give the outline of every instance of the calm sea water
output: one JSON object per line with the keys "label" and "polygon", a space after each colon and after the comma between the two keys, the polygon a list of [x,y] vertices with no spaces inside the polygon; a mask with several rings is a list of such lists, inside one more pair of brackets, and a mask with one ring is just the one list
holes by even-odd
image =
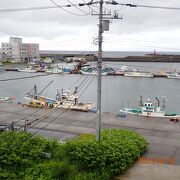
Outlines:
{"label": "calm sea water", "polygon": [[[157,78],[135,78],[116,76],[104,76],[102,79],[102,107],[103,111],[110,112],[118,112],[120,108],[127,106],[133,107],[137,107],[138,105],[140,95],[143,95],[144,99],[149,98],[154,102],[156,102],[155,97],[157,97],[162,101],[162,97],[164,96],[167,98],[166,109],[172,112],[180,112],[180,80],[175,79]],[[68,89],[73,90],[75,86],[79,86],[80,102],[81,101],[96,102],[97,90],[97,77],[95,76],[75,75],[70,75],[53,74],[53,75],[37,77],[36,78],[24,79],[12,81],[0,81],[0,96],[17,96],[15,102],[23,102],[25,94],[31,90],[36,83],[37,87],[40,92],[50,81],[54,82],[44,91],[43,95],[45,95],[54,99],[58,88],[59,90],[63,89],[65,90]],[[147,70],[152,70],[156,71],[163,70],[168,71],[171,69],[175,69],[180,71],[180,64],[176,63],[134,63],[130,62],[126,63],[116,63],[112,62],[110,63],[106,63],[105,65],[118,68],[122,65],[126,65],[130,68],[137,68]],[[33,73],[12,72],[7,72],[3,73],[0,73],[0,79],[5,79],[19,77],[37,75]],[[83,86],[80,86],[84,82]]]}

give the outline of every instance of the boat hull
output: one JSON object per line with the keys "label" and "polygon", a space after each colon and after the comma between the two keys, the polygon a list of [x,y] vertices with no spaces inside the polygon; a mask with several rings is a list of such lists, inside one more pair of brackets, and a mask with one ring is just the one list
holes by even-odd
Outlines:
{"label": "boat hull", "polygon": [[36,70],[25,70],[21,69],[23,70],[19,69],[18,68],[18,72],[23,72],[32,73],[36,73],[38,71]]}
{"label": "boat hull", "polygon": [[152,117],[163,118],[180,118],[180,114],[177,114],[169,115],[158,113],[160,114],[156,113],[150,113],[152,114],[146,113],[148,114],[143,113],[143,114],[139,111],[135,112],[137,111],[134,109],[123,109],[125,110],[120,110],[120,113],[122,113],[136,115],[148,117]]}

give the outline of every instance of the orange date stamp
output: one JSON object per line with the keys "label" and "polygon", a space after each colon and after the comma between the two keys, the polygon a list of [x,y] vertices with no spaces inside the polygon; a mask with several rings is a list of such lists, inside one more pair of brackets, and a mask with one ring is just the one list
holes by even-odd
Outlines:
{"label": "orange date stamp", "polygon": [[165,164],[174,165],[175,163],[175,159],[173,158],[157,158],[159,157],[154,158],[144,157],[140,157],[138,161],[138,162],[146,164],[148,163],[151,164],[157,163],[155,164]]}

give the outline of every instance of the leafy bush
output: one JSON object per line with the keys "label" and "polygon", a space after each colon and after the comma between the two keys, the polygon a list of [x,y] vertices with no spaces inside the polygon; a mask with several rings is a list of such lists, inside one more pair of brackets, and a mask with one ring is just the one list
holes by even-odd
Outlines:
{"label": "leafy bush", "polygon": [[51,161],[49,162],[38,164],[32,167],[27,169],[25,175],[25,180],[55,180],[59,179],[62,180],[66,180],[71,177],[71,175],[74,170],[73,171],[73,166],[68,162],[63,162]]}
{"label": "leafy bush", "polygon": [[134,132],[126,130],[112,129],[102,130],[101,137],[101,141],[99,142],[96,141],[95,136],[89,135],[84,135],[78,139],[68,141],[65,145],[66,152],[69,156],[71,161],[78,165],[80,169],[90,172],[94,172],[107,173],[112,176],[121,173],[134,163],[134,161],[140,157],[142,153],[146,150],[147,146],[147,142],[141,136]]}
{"label": "leafy bush", "polygon": [[12,178],[12,176],[17,178],[24,177],[26,169],[30,167],[32,167],[39,163],[44,162],[48,159],[44,156],[44,152],[51,153],[53,156],[53,152],[59,144],[55,141],[46,139],[47,138],[42,138],[38,136],[34,136],[32,137],[31,133],[25,133],[21,131],[16,132],[12,133],[8,131],[1,134],[0,135],[0,179],[5,178]]}
{"label": "leafy bush", "polygon": [[84,172],[80,173],[77,175],[76,176],[74,179],[75,180],[109,180],[109,174],[105,173],[107,174],[96,173],[98,172],[94,173],[96,172]]}
{"label": "leafy bush", "polygon": [[[147,144],[145,140],[136,133],[131,131],[114,129],[110,129],[102,131],[101,136],[101,142],[97,142],[95,136],[90,134],[81,135],[78,139],[68,141],[64,144],[60,144],[56,141],[38,136],[34,136],[30,133],[25,133],[20,131],[11,133],[11,130],[0,134],[0,179],[14,179],[37,180],[92,180],[108,180],[109,177],[120,173],[129,167],[147,148]],[[51,156],[47,156],[51,154]]]}

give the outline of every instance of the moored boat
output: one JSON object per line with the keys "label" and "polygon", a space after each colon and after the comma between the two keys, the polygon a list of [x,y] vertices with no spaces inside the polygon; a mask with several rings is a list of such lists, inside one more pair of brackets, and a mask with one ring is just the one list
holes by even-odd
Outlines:
{"label": "moored boat", "polygon": [[34,67],[28,66],[30,67],[26,67],[25,69],[18,69],[19,72],[21,72],[34,73],[38,71],[32,68]]}
{"label": "moored boat", "polygon": [[176,113],[169,113],[165,112],[165,104],[166,100],[167,99],[163,98],[163,104],[161,108],[160,103],[160,102],[156,96],[157,103],[155,104],[152,103],[149,98],[143,103],[142,101],[142,97],[141,95],[140,106],[139,108],[124,108],[120,110],[120,114],[124,113],[131,114],[139,115],[144,116],[152,117],[156,117],[173,118],[180,118],[180,114]]}
{"label": "moored boat", "polygon": [[127,72],[126,73],[125,71],[124,76],[129,77],[140,77],[149,78],[154,77],[152,76],[154,75],[149,72],[145,72],[133,71],[129,71]]}
{"label": "moored boat", "polygon": [[97,73],[97,69],[94,67],[82,67],[80,71],[83,75],[96,75]]}
{"label": "moored boat", "polygon": [[15,96],[10,96],[6,97],[0,97],[0,102],[10,102],[15,99]]}
{"label": "moored boat", "polygon": [[[85,66],[86,67],[82,67],[80,71],[83,75],[97,75],[98,73],[97,68],[93,67],[89,67]],[[102,69],[101,74],[102,75],[107,75],[108,73],[108,71],[104,69]]]}
{"label": "moored boat", "polygon": [[77,91],[77,87],[76,87],[73,93],[68,92],[70,91],[66,91],[66,92],[61,94],[57,94],[57,97],[56,104],[60,104],[57,106],[60,108],[68,109],[72,110],[81,111],[87,112],[95,108],[96,108],[96,103],[88,103],[78,102],[78,99],[79,97],[77,93],[78,93]]}
{"label": "moored boat", "polygon": [[176,73],[169,73],[168,75],[167,73],[167,78],[172,79],[180,79],[180,74]]}
{"label": "moored boat", "polygon": [[62,74],[63,72],[64,71],[60,68],[58,67],[54,67],[46,70],[47,73],[56,74]]}

